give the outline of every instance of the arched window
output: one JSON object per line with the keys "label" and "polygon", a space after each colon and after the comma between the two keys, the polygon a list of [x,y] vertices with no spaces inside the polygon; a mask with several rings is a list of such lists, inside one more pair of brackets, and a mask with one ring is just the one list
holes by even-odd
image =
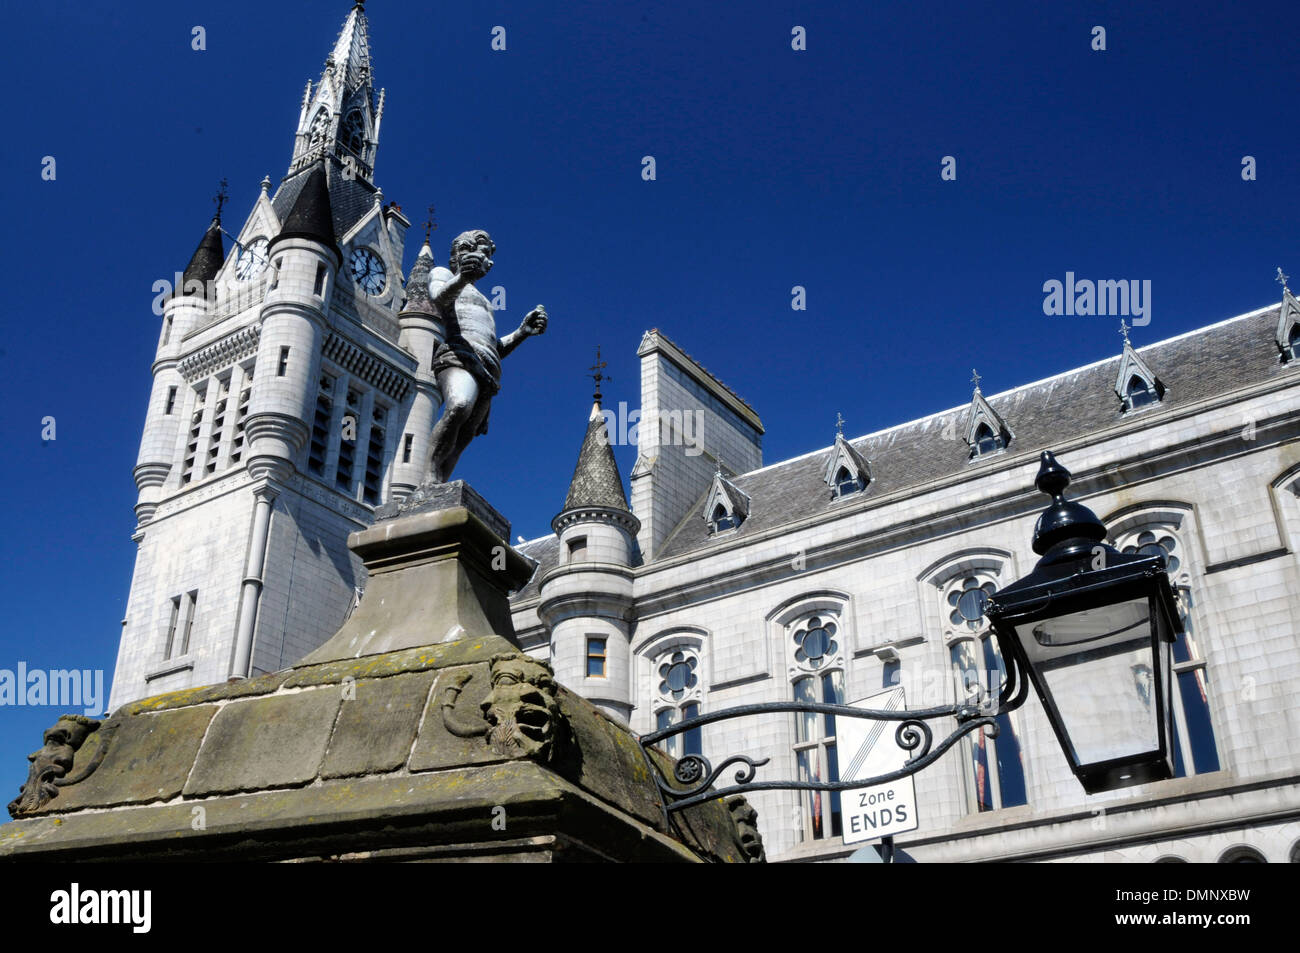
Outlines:
{"label": "arched window", "polygon": [[1300,357],[1300,322],[1298,322],[1291,327],[1288,338],[1288,349],[1291,360]]}
{"label": "arched window", "polygon": [[330,119],[330,112],[326,109],[320,109],[311,122],[309,144],[313,147],[318,146],[324,142],[328,134]]}
{"label": "arched window", "polygon": [[1191,576],[1183,558],[1183,547],[1173,527],[1160,524],[1149,524],[1129,531],[1120,537],[1120,548],[1123,553],[1161,556],[1173,585],[1184,630],[1173,645],[1173,737],[1171,745],[1175,778],[1221,770],[1212,721],[1208,674],[1205,660],[1197,640]]}
{"label": "arched window", "polygon": [[835,478],[835,495],[839,497],[858,492],[863,488],[861,482],[857,477],[853,476],[847,467],[841,467],[837,472]]}
{"label": "arched window", "polygon": [[1001,436],[995,433],[988,424],[981,423],[976,431],[975,446],[975,455],[983,455],[1005,449],[1005,444]]}
{"label": "arched window", "polygon": [[[950,656],[956,688],[956,701],[987,707],[995,702],[1006,676],[1005,666],[985,614],[989,600],[998,590],[991,571],[983,570],[956,576],[941,588]],[[984,728],[967,735],[962,744],[968,809],[976,813],[1027,804],[1027,790],[1022,751],[1011,713],[997,715],[998,732],[995,737]]]}
{"label": "arched window", "polygon": [[[665,637],[656,636],[649,644],[637,649],[642,659],[641,677],[649,676],[647,703],[656,732],[701,714],[705,692],[701,659],[705,642],[699,633],[672,633]],[[674,758],[689,754],[703,754],[703,734],[701,728],[693,728],[659,742],[659,746]]]}
{"label": "arched window", "polygon": [[1124,400],[1126,410],[1132,410],[1158,402],[1158,396],[1154,390],[1144,379],[1137,375],[1133,375],[1127,386]]}
{"label": "arched window", "polygon": [[739,525],[739,521],[736,517],[729,513],[720,502],[714,509],[710,521],[712,533],[716,533],[734,529]]}
{"label": "arched window", "polygon": [[[838,612],[819,609],[796,619],[786,627],[788,655],[792,662],[792,692],[795,702],[838,704],[845,703],[843,639]],[[800,711],[796,716],[794,752],[798,779],[804,781],[839,781],[834,716]],[[816,791],[801,792],[801,826],[803,840],[819,840],[841,836],[841,802],[839,793]]]}
{"label": "arched window", "polygon": [[359,110],[353,110],[346,118],[342,132],[341,138],[345,147],[355,155],[361,158],[364,154],[365,142],[365,129],[364,120]]}

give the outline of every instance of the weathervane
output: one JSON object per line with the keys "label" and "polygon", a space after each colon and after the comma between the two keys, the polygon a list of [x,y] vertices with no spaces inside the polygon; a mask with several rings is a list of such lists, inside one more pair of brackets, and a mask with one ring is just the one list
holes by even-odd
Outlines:
{"label": "weathervane", "polygon": [[843,436],[843,425],[845,421],[841,413],[837,411],[837,421],[836,419],[837,433],[839,436]]}
{"label": "weathervane", "polygon": [[1124,319],[1122,317],[1120,332],[1126,346],[1131,346],[1129,338],[1129,327]]}
{"label": "weathervane", "polygon": [[1287,286],[1289,276],[1283,273],[1282,269],[1278,266],[1277,271],[1277,276],[1275,280],[1282,284],[1285,293],[1289,293],[1289,289]]}
{"label": "weathervane", "polygon": [[219,193],[212,199],[217,207],[215,221],[219,224],[221,221],[221,217],[224,205],[228,198],[228,181],[224,176],[219,185]]}
{"label": "weathervane", "polygon": [[601,386],[601,381],[612,380],[612,376],[603,373],[603,369],[608,366],[607,362],[601,360],[601,353],[600,346],[597,344],[596,353],[596,363],[589,368],[590,374],[595,383],[595,388],[594,399],[598,402],[602,399]]}
{"label": "weathervane", "polygon": [[427,208],[428,218],[424,223],[425,229],[425,243],[428,244],[430,242],[431,232],[437,228],[435,216],[435,206],[431,204]]}
{"label": "weathervane", "polygon": [[974,368],[972,371],[972,376],[971,380],[977,393],[980,391],[980,383],[982,378]]}

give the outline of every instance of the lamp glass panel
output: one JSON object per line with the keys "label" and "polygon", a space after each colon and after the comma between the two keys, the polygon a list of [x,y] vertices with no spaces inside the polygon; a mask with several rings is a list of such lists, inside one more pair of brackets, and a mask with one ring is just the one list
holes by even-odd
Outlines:
{"label": "lamp glass panel", "polygon": [[1076,763],[1084,766],[1159,749],[1158,696],[1154,665],[1150,605],[1146,597],[1031,623],[1023,642],[1032,667],[1037,669],[1045,690],[1058,713]]}

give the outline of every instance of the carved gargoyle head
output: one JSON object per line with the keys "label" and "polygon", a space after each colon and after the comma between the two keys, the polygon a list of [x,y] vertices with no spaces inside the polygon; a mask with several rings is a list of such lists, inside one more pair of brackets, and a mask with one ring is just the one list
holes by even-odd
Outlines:
{"label": "carved gargoyle head", "polygon": [[486,230],[476,229],[461,233],[452,242],[449,257],[449,269],[456,274],[465,273],[473,281],[486,275],[493,265],[492,256],[497,249]]}
{"label": "carved gargoyle head", "polygon": [[736,796],[727,801],[736,830],[736,838],[742,852],[750,863],[765,863],[765,851],[761,835],[758,829],[758,820],[756,811],[744,796]]}
{"label": "carved gargoyle head", "polygon": [[513,757],[530,757],[547,763],[551,759],[562,733],[563,721],[556,695],[556,688],[549,665],[523,654],[512,653],[494,656],[490,661],[491,688],[480,705],[488,724],[487,739],[490,746],[500,754]]}
{"label": "carved gargoyle head", "polygon": [[58,794],[57,780],[64,777],[72,767],[77,752],[91,733],[100,727],[101,722],[79,715],[62,715],[54,725],[43,733],[44,746],[27,757],[31,763],[27,780],[21,789],[19,797],[8,805],[10,813],[14,817],[40,809]]}

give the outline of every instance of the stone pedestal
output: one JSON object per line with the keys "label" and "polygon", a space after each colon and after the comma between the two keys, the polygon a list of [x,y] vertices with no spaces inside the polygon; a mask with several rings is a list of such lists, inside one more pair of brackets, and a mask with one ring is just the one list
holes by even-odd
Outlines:
{"label": "stone pedestal", "polygon": [[482,639],[495,634],[517,644],[507,597],[528,582],[535,565],[507,545],[511,525],[463,480],[443,485],[419,488],[404,503],[380,508],[374,526],[350,535],[348,546],[364,560],[370,578],[358,609],[334,637],[297,664],[301,666],[384,653],[466,638]]}
{"label": "stone pedestal", "polygon": [[751,813],[715,799],[671,815],[655,776],[670,777],[673,763],[662,751],[644,749],[634,734],[555,681],[549,664],[519,652],[511,625],[507,593],[524,585],[534,567],[505,544],[510,526],[468,486],[457,483],[422,491],[349,540],[372,574],[359,609],[337,634],[309,657],[282,672],[144,699],[121,707],[104,723],[65,717],[45,734],[45,747],[33,755],[27,784],[10,808],[15,821],[0,828],[0,861],[363,860],[751,862],[762,857]]}

